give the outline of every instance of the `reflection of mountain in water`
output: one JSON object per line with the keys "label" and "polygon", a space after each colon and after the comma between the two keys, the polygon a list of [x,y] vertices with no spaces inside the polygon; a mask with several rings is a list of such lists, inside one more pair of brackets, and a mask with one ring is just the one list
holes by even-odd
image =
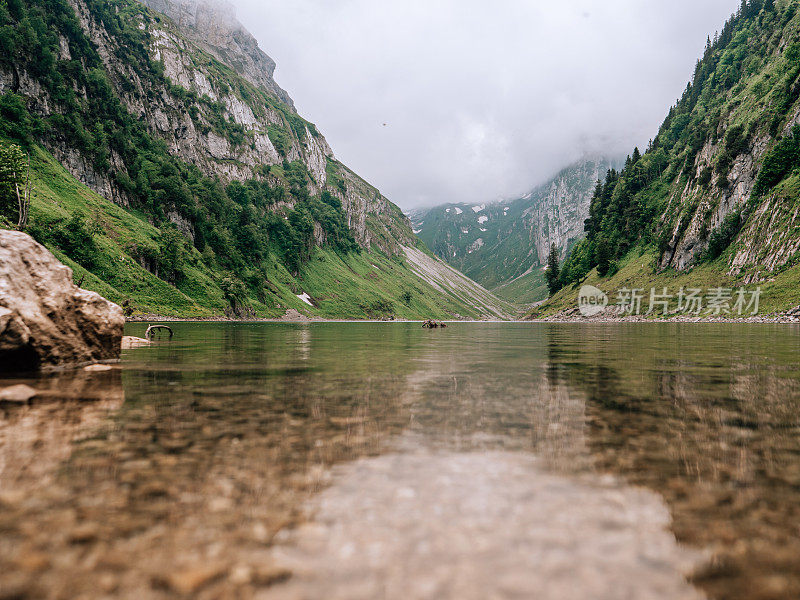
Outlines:
{"label": "reflection of mountain in water", "polygon": [[[389,508],[401,500],[385,494],[419,485],[408,509],[445,538],[457,533],[461,513],[468,528],[482,520],[469,498],[486,502],[487,544],[512,543],[505,535],[517,532],[532,553],[536,547],[516,523],[541,524],[534,513],[541,484],[553,483],[541,500],[556,511],[559,489],[590,514],[601,515],[606,492],[616,494],[625,512],[642,508],[643,521],[628,520],[620,531],[641,531],[670,557],[690,557],[652,533],[669,522],[661,503],[651,492],[633,493],[630,484],[654,490],[666,500],[677,540],[713,550],[716,558],[693,576],[702,589],[717,598],[798,597],[799,400],[796,360],[800,337],[793,329],[687,325],[575,326],[516,324],[459,324],[433,333],[413,324],[175,324],[175,342],[127,352],[121,376],[126,401],[121,408],[120,371],[95,375],[113,378],[107,405],[35,403],[30,409],[11,408],[0,429],[5,451],[0,492],[0,586],[34,597],[65,589],[70,595],[134,597],[202,593],[211,596],[262,592],[282,577],[270,548],[275,534],[296,529],[307,532],[308,508],[330,500],[329,522],[347,524],[339,507],[372,501],[380,527],[415,523]],[[430,515],[439,496],[444,516],[437,525]],[[492,515],[506,513],[508,521],[492,528]],[[5,494],[11,481],[26,495]],[[53,389],[66,388],[65,380],[53,380]]]}
{"label": "reflection of mountain in water", "polygon": [[[674,529],[679,541],[715,550],[715,558],[692,579],[714,598],[792,598],[800,596],[800,466],[797,458],[800,454],[800,383],[796,375],[797,331],[783,327],[755,332],[752,328],[651,326],[609,329],[588,337],[586,329],[563,330],[554,362],[562,365],[563,381],[588,395],[587,409],[589,450],[598,469],[624,476],[627,481],[658,491],[669,502]],[[563,361],[573,347],[577,359]]]}

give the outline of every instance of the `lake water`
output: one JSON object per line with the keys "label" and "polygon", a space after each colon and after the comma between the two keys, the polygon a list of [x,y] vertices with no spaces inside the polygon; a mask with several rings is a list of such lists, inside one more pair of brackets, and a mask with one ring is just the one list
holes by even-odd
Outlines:
{"label": "lake water", "polygon": [[[603,325],[457,323],[444,330],[424,330],[412,323],[194,324],[174,324],[175,340],[124,352],[121,367],[1,382],[28,383],[41,391],[29,406],[0,405],[0,598],[157,598],[373,599],[800,598],[800,327],[788,325],[619,324]],[[129,324],[126,334],[143,335],[145,325]]]}

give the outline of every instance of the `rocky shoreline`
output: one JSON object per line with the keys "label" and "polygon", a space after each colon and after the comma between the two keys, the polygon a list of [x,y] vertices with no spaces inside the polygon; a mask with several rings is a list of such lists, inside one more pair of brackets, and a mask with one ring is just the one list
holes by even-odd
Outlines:
{"label": "rocky shoreline", "polygon": [[657,315],[653,316],[643,315],[618,315],[603,313],[593,316],[583,316],[577,308],[567,310],[545,317],[527,319],[531,322],[562,323],[587,323],[610,324],[633,323],[681,323],[726,324],[739,323],[762,324],[789,324],[800,323],[800,306],[784,313],[760,315],[745,317],[734,317],[703,315],[679,315],[669,316]]}
{"label": "rocky shoreline", "polygon": [[[610,324],[635,323],[686,323],[715,324],[736,323],[763,324],[769,323],[786,324],[800,323],[800,307],[783,313],[760,315],[746,317],[735,317],[700,315],[649,316],[645,315],[628,315],[622,316],[606,313],[593,316],[583,316],[577,308],[567,310],[548,316],[536,316],[520,319],[502,320],[446,320],[441,323],[484,323],[488,322],[511,323],[583,323]],[[127,323],[180,322],[228,322],[251,323],[324,323],[346,322],[353,323],[386,322],[373,319],[333,319],[321,317],[309,317],[291,309],[281,318],[236,319],[221,316],[198,318],[190,318],[150,314],[135,315],[127,318]],[[394,319],[399,323],[425,323],[424,319],[409,320],[403,319]]]}

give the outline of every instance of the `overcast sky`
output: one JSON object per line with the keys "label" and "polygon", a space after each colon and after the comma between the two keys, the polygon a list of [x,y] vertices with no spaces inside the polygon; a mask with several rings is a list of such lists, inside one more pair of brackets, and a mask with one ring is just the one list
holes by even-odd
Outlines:
{"label": "overcast sky", "polygon": [[706,40],[738,6],[739,0],[233,0],[241,20],[256,37],[265,51],[277,61],[276,81],[291,94],[301,115],[318,125],[339,158],[404,209],[450,202],[482,202],[521,195],[585,153],[628,154],[635,145],[646,146],[687,83]]}

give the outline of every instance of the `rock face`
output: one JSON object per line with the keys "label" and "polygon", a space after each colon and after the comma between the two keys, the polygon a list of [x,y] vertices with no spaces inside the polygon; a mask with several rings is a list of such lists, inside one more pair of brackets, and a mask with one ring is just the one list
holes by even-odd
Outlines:
{"label": "rock face", "polygon": [[202,0],[141,0],[142,3],[172,19],[184,33],[193,42],[222,62],[228,65],[253,84],[268,90],[286,104],[294,108],[292,98],[272,79],[277,63],[260,49],[256,40],[237,19],[234,8],[229,2]]}
{"label": "rock face", "polygon": [[[674,187],[660,225],[667,229],[669,241],[659,263],[661,269],[689,270],[699,261],[709,245],[711,233],[720,229],[728,216],[742,212],[750,200],[763,160],[772,143],[772,137],[763,133],[754,134],[733,160],[729,172],[724,176],[714,176],[706,186],[700,181],[703,172],[712,172],[725,150],[723,142],[726,132],[720,125],[720,130],[707,140],[691,167],[686,169],[689,181],[682,187]],[[800,215],[794,202],[770,194],[755,203],[753,213],[739,236],[730,264],[730,273],[736,275],[750,270],[747,281],[760,281],[769,277],[772,272],[790,263],[800,249],[800,238],[797,234]],[[800,111],[791,116],[780,132],[780,138],[790,134],[792,127],[800,123]]]}
{"label": "rock face", "polygon": [[[375,188],[338,161],[325,138],[314,125],[299,117],[290,96],[273,81],[275,62],[260,49],[254,37],[239,22],[231,5],[213,0],[141,0],[141,4],[125,1],[126,10],[119,16],[126,26],[144,32],[149,60],[163,68],[164,81],[148,76],[132,64],[126,42],[99,16],[96,4],[83,0],[69,0],[81,30],[100,55],[106,76],[127,110],[146,126],[150,135],[164,142],[172,155],[226,184],[235,180],[266,179],[272,184],[284,184],[273,175],[264,175],[267,167],[302,161],[310,176],[307,186],[312,196],[326,190],[341,201],[355,239],[365,250],[375,246],[389,255],[402,255],[402,246],[413,242],[410,222]],[[107,159],[111,168],[99,171],[92,158],[69,144],[45,139],[44,144],[74,177],[102,196],[126,207],[132,201],[114,173],[127,173],[124,159],[112,151]],[[11,91],[23,97],[31,113],[44,117],[63,110],[35,75],[20,67],[0,67],[0,94]],[[167,217],[191,239],[195,236],[188,215],[169,209]],[[63,60],[70,57],[66,34],[62,36]],[[291,201],[274,205],[277,211],[294,208]]]}
{"label": "rock face", "polygon": [[584,222],[588,215],[589,207],[596,182],[604,177],[607,171],[614,166],[614,162],[603,159],[595,159],[578,163],[564,170],[547,184],[531,192],[529,199],[529,208],[523,209],[521,223],[536,250],[535,255],[539,265],[546,265],[551,245],[556,244],[564,258],[570,245],[584,236]]}
{"label": "rock face", "polygon": [[93,292],[78,288],[72,281],[72,271],[60,262],[46,249],[24,233],[11,231],[0,231],[0,371],[20,371],[35,370],[42,367],[81,363],[119,358],[124,322],[122,309]]}
{"label": "rock face", "polygon": [[598,157],[582,160],[564,169],[548,182],[536,188],[522,198],[497,203],[476,205],[462,204],[451,204],[411,213],[413,228],[437,255],[476,281],[490,289],[495,289],[545,264],[552,244],[556,244],[564,257],[571,245],[584,236],[584,221],[588,216],[590,202],[597,180],[603,178],[610,168],[618,166],[618,161]]}

